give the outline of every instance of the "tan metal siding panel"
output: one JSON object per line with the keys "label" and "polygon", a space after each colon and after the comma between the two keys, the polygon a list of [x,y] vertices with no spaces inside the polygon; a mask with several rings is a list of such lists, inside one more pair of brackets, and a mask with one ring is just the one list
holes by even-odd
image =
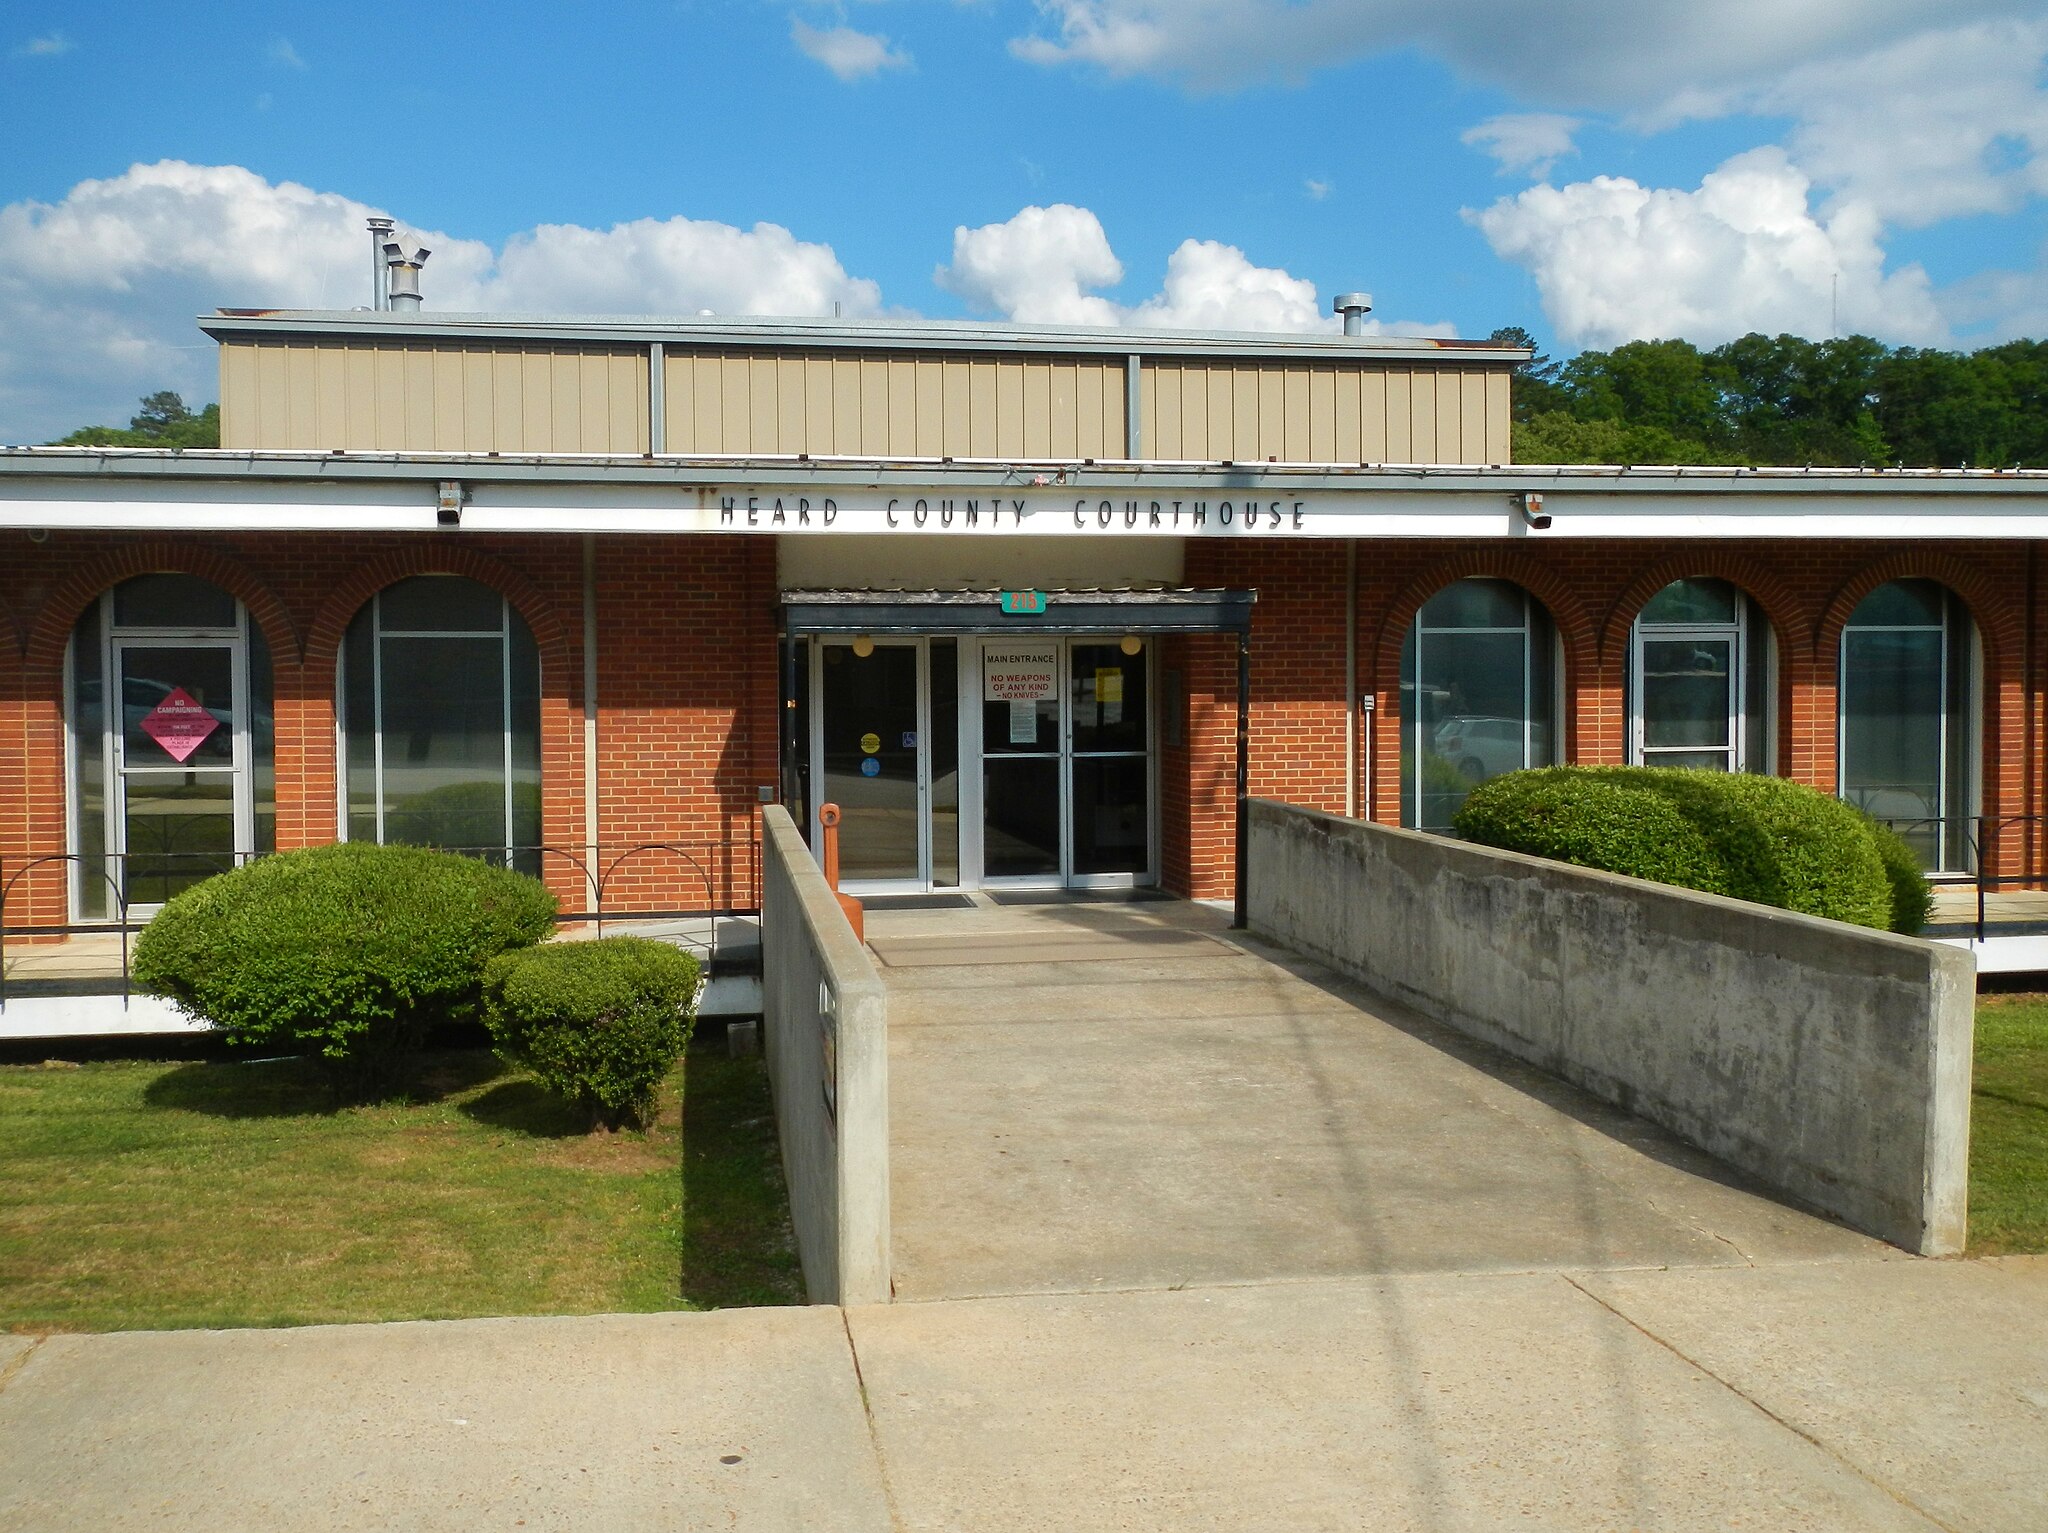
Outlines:
{"label": "tan metal siding panel", "polygon": [[1325,462],[1335,461],[1335,390],[1336,370],[1328,368],[1313,368],[1305,372],[1306,413],[1303,433],[1308,458],[1312,461]]}
{"label": "tan metal siding panel", "polygon": [[[1101,437],[1093,444],[1096,456],[1123,457],[1129,450],[1129,388],[1126,367],[1119,365],[1109,365],[1093,370],[1094,385],[1099,391],[1099,400],[1091,405],[1089,418],[1101,421]],[[1142,387],[1143,371],[1141,367],[1140,382]]]}
{"label": "tan metal siding panel", "polygon": [[403,394],[402,409],[402,435],[399,447],[403,450],[425,450],[430,447],[433,437],[434,372],[432,351],[426,349],[409,347],[402,350],[401,373]]}
{"label": "tan metal siding panel", "polygon": [[956,456],[973,456],[972,430],[971,371],[967,362],[956,358],[945,358],[938,363],[942,402],[942,452]]}
{"label": "tan metal siding panel", "polygon": [[811,369],[808,359],[800,356],[777,357],[773,363],[775,379],[774,452],[793,453],[812,450],[806,438],[806,379]]}
{"label": "tan metal siding panel", "polygon": [[1010,364],[1018,371],[1020,404],[1016,454],[1030,458],[1048,457],[1051,432],[1051,369],[1048,363],[1037,359]]}
{"label": "tan metal siding panel", "polygon": [[971,457],[995,457],[999,449],[996,429],[997,407],[997,366],[992,360],[976,358],[967,363],[970,381]]}
{"label": "tan metal siding panel", "polygon": [[[494,429],[495,382],[491,354],[484,349],[470,348],[453,355],[451,361],[458,375],[457,394],[452,412],[442,428],[458,437],[457,448],[488,451],[496,448]],[[484,444],[480,450],[471,444]]]}
{"label": "tan metal siding panel", "polygon": [[1179,369],[1156,366],[1147,363],[1141,375],[1140,419],[1144,454],[1155,459],[1172,459],[1184,456],[1180,447],[1181,421],[1181,373]]}
{"label": "tan metal siding panel", "polygon": [[1024,377],[1022,368],[1013,362],[997,362],[996,367],[996,452],[1002,457],[1017,457],[1023,454]]}
{"label": "tan metal siding panel", "polygon": [[1436,462],[1437,380],[1435,373],[1419,369],[1411,372],[1411,434],[1413,461],[1423,463]]}
{"label": "tan metal siding panel", "polygon": [[1434,374],[1436,407],[1436,430],[1433,461],[1451,463],[1470,461],[1463,454],[1462,429],[1462,379],[1460,374],[1446,372]]}
{"label": "tan metal siding panel", "polygon": [[914,358],[901,357],[886,359],[884,369],[887,423],[886,430],[887,452],[893,456],[910,456],[916,452],[916,395]]}
{"label": "tan metal siding panel", "polygon": [[808,451],[836,452],[837,435],[833,364],[829,357],[805,358],[803,377],[804,403],[803,440]]}
{"label": "tan metal siding panel", "polygon": [[1331,414],[1333,434],[1330,451],[1330,461],[1352,463],[1364,461],[1361,449],[1362,433],[1362,375],[1357,369],[1344,369],[1331,372],[1332,389]]}
{"label": "tan metal siding panel", "polygon": [[294,380],[294,387],[309,387],[313,390],[312,413],[314,438],[328,446],[345,446],[347,441],[342,434],[346,420],[346,358],[334,348],[319,348],[300,358],[299,377]]}
{"label": "tan metal siding panel", "polygon": [[1293,366],[1286,369],[1281,376],[1283,392],[1282,443],[1278,455],[1285,461],[1307,461],[1310,457],[1310,373],[1306,367]]}
{"label": "tan metal siding panel", "polygon": [[1071,454],[1075,456],[1104,458],[1124,456],[1126,438],[1120,429],[1112,435],[1105,396],[1113,390],[1120,395],[1124,382],[1123,372],[1083,364],[1076,367],[1074,379],[1074,433]]}
{"label": "tan metal siding panel", "polygon": [[1484,374],[1483,385],[1486,402],[1485,423],[1486,442],[1485,461],[1504,465],[1512,462],[1512,446],[1510,402],[1511,376],[1505,370]]}
{"label": "tan metal siding panel", "polygon": [[1412,376],[1406,369],[1389,368],[1384,375],[1386,407],[1385,411],[1386,461],[1404,463],[1415,461],[1412,427],[1413,423]]}
{"label": "tan metal siding panel", "polygon": [[913,380],[915,437],[912,450],[919,455],[936,457],[950,455],[951,450],[946,444],[947,413],[944,386],[944,365],[935,358],[918,358],[913,363]]}
{"label": "tan metal siding panel", "polygon": [[564,357],[574,375],[576,411],[574,450],[585,452],[604,452],[612,448],[610,378],[609,359],[600,354],[584,354]]}

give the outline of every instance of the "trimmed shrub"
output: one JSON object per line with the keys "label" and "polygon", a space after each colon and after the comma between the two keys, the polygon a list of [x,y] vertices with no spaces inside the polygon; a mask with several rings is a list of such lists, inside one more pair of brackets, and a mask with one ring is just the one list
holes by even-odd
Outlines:
{"label": "trimmed shrub", "polygon": [[693,1025],[699,962],[671,945],[643,938],[621,936],[582,942],[559,942],[497,958],[485,972],[485,1016],[500,1057],[529,1070],[551,1091],[589,1114],[592,1124],[611,1129],[642,1126],[650,1115],[659,1085],[686,1048]]}
{"label": "trimmed shrub", "polygon": [[1868,819],[1843,802],[1787,779],[1683,769],[1561,767],[1508,774],[1476,788],[1455,822],[1458,833],[1472,841],[1882,929],[1893,927],[1896,898]]}
{"label": "trimmed shrub", "polygon": [[1932,889],[1917,855],[1895,829],[1872,818],[1865,817],[1891,889],[1891,931],[1917,935],[1925,926],[1932,913],[1933,896]]}
{"label": "trimmed shrub", "polygon": [[137,941],[133,969],[137,988],[169,998],[238,1043],[293,1047],[317,1053],[333,1072],[338,1090],[365,1093],[389,1086],[394,1069],[420,1047],[430,1026],[474,1015],[485,963],[507,950],[531,945],[551,932],[557,909],[554,896],[537,880],[468,857],[411,846],[345,843],[265,857],[197,885],[169,900]]}
{"label": "trimmed shrub", "polygon": [[1729,893],[1726,860],[1706,833],[1676,804],[1664,797],[1583,769],[1553,766],[1505,774],[1473,789],[1453,822],[1458,835],[1473,842],[1714,893]]}

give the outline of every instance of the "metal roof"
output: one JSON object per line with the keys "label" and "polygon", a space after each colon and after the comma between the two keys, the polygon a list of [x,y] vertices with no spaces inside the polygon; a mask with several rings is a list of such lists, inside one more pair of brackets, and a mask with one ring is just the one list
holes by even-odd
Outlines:
{"label": "metal roof", "polygon": [[220,341],[301,335],[389,339],[517,340],[552,343],[669,344],[695,348],[894,351],[1009,351],[1018,353],[1223,356],[1332,361],[1462,360],[1477,366],[1511,366],[1531,358],[1528,349],[1447,337],[1156,330],[900,319],[842,320],[798,317],[533,315],[436,312],[397,313],[360,310],[225,309],[197,318],[201,330]]}
{"label": "metal roof", "polygon": [[1552,491],[1698,494],[2041,495],[2048,492],[2048,469],[1733,468],[1674,465],[1476,465],[1084,459],[1045,460],[791,455],[632,455],[261,451],[92,447],[0,447],[0,477],[179,481],[378,482],[452,479],[480,483],[676,486],[803,485],[834,486],[908,484],[1114,492],[1184,486],[1225,492],[1251,489]]}

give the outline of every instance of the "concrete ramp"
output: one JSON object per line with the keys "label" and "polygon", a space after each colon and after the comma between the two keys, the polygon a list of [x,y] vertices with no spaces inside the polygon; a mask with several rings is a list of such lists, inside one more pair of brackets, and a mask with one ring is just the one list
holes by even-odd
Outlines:
{"label": "concrete ramp", "polygon": [[1376,1001],[1322,969],[1232,934],[1222,913],[1197,904],[870,912],[867,932],[890,992],[893,1269],[898,1299],[1160,1288],[1395,1273],[1696,1267],[1896,1254],[1831,1222],[1773,1200],[1662,1131],[1412,1014]]}

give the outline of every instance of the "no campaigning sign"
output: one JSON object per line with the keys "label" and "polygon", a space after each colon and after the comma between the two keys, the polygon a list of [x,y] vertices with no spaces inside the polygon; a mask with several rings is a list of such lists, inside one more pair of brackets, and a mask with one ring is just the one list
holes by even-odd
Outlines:
{"label": "no campaigning sign", "polygon": [[181,687],[175,687],[162,701],[139,721],[139,728],[154,740],[176,761],[182,764],[221,726],[221,721]]}

